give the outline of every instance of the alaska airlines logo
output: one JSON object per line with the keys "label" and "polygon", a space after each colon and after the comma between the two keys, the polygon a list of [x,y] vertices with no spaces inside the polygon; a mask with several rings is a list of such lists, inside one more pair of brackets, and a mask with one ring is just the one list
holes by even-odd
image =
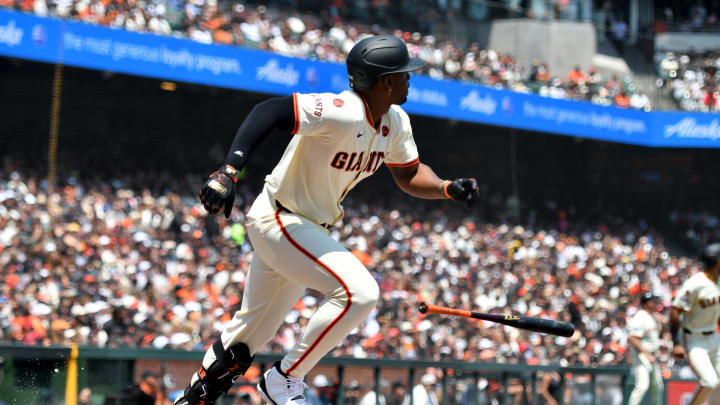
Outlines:
{"label": "alaska airlines logo", "polygon": [[697,123],[696,119],[691,117],[687,117],[673,125],[666,125],[664,128],[664,137],[670,137],[674,136],[682,138],[704,138],[714,140],[720,139],[720,124],[717,119],[713,119],[709,124],[701,124]]}
{"label": "alaska airlines logo", "polygon": [[469,94],[461,99],[460,107],[462,110],[466,110],[487,115],[495,114],[498,104],[490,94],[486,94],[484,98],[480,98],[479,94],[476,90],[472,90]]}
{"label": "alaska airlines logo", "polygon": [[0,25],[0,44],[5,44],[9,47],[13,47],[18,45],[22,41],[23,33],[24,33],[22,29],[16,27],[15,20],[10,20],[6,26]]}
{"label": "alaska airlines logo", "polygon": [[37,23],[33,28],[31,35],[33,42],[37,48],[44,48],[47,41],[47,34],[46,30],[44,26]]}
{"label": "alaska airlines logo", "polygon": [[434,90],[424,89],[419,89],[411,87],[408,93],[408,100],[415,102],[432,105],[444,107],[448,105],[448,100],[447,95],[443,92],[438,91]]}
{"label": "alaska airlines logo", "polygon": [[292,63],[283,68],[281,68],[277,60],[273,58],[268,61],[265,65],[257,68],[256,79],[278,84],[282,84],[288,86],[293,86],[297,85],[300,74],[299,70],[295,70]]}

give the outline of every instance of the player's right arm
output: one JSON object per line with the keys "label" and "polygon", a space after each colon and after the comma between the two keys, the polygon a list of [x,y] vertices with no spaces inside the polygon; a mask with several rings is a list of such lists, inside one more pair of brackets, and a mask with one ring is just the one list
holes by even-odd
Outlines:
{"label": "player's right arm", "polygon": [[638,353],[644,354],[646,356],[650,363],[654,363],[654,355],[647,350],[643,345],[641,341],[646,332],[645,326],[638,314],[637,314],[631,318],[628,323],[628,343],[636,349]]}
{"label": "player's right arm", "polygon": [[199,197],[206,210],[212,214],[218,213],[223,206],[225,217],[229,218],[234,202],[234,186],[238,179],[240,173],[250,155],[267,137],[276,128],[288,132],[293,132],[296,120],[295,111],[295,105],[293,96],[271,98],[256,105],[244,121],[238,130],[222,167],[210,175],[200,191]]}
{"label": "player's right arm", "polygon": [[647,358],[650,363],[654,363],[655,359],[654,355],[647,350],[642,344],[640,336],[634,335],[630,335],[628,338],[628,342],[640,353],[644,354]]}
{"label": "player's right arm", "polygon": [[394,141],[386,157],[386,164],[399,188],[412,196],[425,199],[450,199],[465,202],[469,208],[479,199],[479,192],[477,181],[473,178],[464,178],[453,180],[441,180],[429,166],[419,162],[419,156],[413,136],[409,117],[401,108],[395,109],[397,119],[395,125],[400,128],[398,136],[394,137]]}
{"label": "player's right arm", "polygon": [[552,377],[551,372],[547,372],[543,374],[543,376],[538,391],[540,395],[544,398],[546,403],[550,405],[557,405],[558,403],[556,399],[552,397],[549,391],[549,387],[551,382]]}

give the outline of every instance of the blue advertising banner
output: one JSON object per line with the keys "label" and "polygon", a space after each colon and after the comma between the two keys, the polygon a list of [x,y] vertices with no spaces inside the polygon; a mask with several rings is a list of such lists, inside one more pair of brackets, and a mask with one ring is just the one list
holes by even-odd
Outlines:
{"label": "blue advertising banner", "polygon": [[64,56],[62,62],[67,65],[113,71],[123,73],[269,93],[278,94],[287,94],[293,91],[316,92],[332,89],[332,80],[340,80],[346,89],[346,73],[333,78],[338,72],[338,65],[284,57],[275,54],[232,46],[208,45],[182,39],[114,30],[102,27],[67,21],[63,37]]}
{"label": "blue advertising banner", "polygon": [[[189,40],[124,31],[81,23],[42,18],[14,12],[0,11],[0,55],[109,71],[273,94],[288,94],[292,92],[339,92],[349,89],[345,65],[285,57],[271,53],[238,47],[200,44]],[[413,76],[407,103],[402,107],[410,113],[550,133],[646,146],[665,147],[720,148],[720,116],[713,114],[670,112],[646,112],[543,97],[448,80],[438,81],[425,76]]]}
{"label": "blue advertising banner", "polygon": [[0,11],[0,55],[2,55],[45,62],[56,62],[59,57],[62,23],[58,20],[40,18],[20,13],[13,13]]}

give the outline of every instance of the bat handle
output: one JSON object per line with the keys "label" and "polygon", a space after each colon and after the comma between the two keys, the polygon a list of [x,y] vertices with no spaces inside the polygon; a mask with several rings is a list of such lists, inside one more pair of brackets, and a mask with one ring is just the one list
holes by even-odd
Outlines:
{"label": "bat handle", "polygon": [[418,306],[418,311],[422,314],[426,314],[428,311],[428,304],[424,301],[422,302],[420,302]]}

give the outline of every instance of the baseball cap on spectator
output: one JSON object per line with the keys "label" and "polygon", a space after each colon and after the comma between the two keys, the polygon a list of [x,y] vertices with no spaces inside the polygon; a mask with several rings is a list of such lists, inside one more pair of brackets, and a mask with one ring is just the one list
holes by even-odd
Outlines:
{"label": "baseball cap on spectator", "polygon": [[291,324],[297,322],[299,316],[299,312],[296,310],[292,310],[285,316],[284,321],[286,323]]}
{"label": "baseball cap on spectator", "polygon": [[149,370],[147,370],[143,372],[141,376],[142,380],[144,380],[150,378],[159,378],[158,374]]}
{"label": "baseball cap on spectator", "polygon": [[157,349],[161,349],[165,348],[168,344],[169,343],[169,339],[165,336],[162,335],[155,338],[152,343],[153,347]]}
{"label": "baseball cap on spectator", "polygon": [[174,333],[170,338],[170,344],[176,346],[181,345],[185,343],[190,342],[192,339],[190,335],[186,333],[182,332],[177,332],[179,333]]}
{"label": "baseball cap on spectator", "polygon": [[431,385],[436,384],[437,381],[435,376],[432,374],[424,374],[421,378],[421,380],[420,380],[423,385]]}
{"label": "baseball cap on spectator", "polygon": [[49,306],[43,303],[37,303],[32,307],[31,312],[31,314],[37,316],[44,316],[49,314],[52,312],[52,308]]}
{"label": "baseball cap on spectator", "polygon": [[330,383],[327,377],[323,374],[317,374],[313,379],[313,385],[318,388],[321,388],[326,387],[330,385]]}
{"label": "baseball cap on spectator", "polygon": [[651,301],[659,299],[659,297],[655,296],[652,292],[648,291],[648,292],[643,293],[641,297],[641,303],[643,303],[643,304]]}
{"label": "baseball cap on spectator", "polygon": [[417,326],[418,332],[424,332],[429,330],[433,328],[433,323],[427,319],[423,319]]}

